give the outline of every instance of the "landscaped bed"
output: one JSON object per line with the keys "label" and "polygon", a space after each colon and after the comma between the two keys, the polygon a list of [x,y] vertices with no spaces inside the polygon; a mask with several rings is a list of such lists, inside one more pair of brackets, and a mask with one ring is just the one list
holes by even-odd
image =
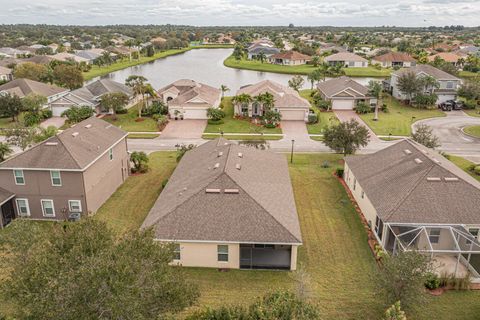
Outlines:
{"label": "landscaped bed", "polygon": [[[307,130],[309,134],[322,134],[325,128],[331,125],[337,124],[339,122],[334,112],[330,111],[322,111],[315,107],[313,103],[313,99],[311,95],[314,90],[309,89],[307,90],[300,90],[300,96],[306,99],[310,102],[312,108],[318,117],[318,122],[313,124],[307,124]],[[316,138],[312,140],[318,140]]]}
{"label": "landscaped bed", "polygon": [[128,132],[157,132],[158,130],[157,123],[151,117],[146,117],[138,118],[138,105],[128,108],[128,112],[125,114],[117,114],[116,118],[118,119],[114,120],[113,115],[105,115],[102,119]]}
{"label": "landscaped bed", "polygon": [[465,133],[474,137],[479,138],[480,138],[480,125],[476,125],[474,126],[470,126],[466,127],[463,129]]}

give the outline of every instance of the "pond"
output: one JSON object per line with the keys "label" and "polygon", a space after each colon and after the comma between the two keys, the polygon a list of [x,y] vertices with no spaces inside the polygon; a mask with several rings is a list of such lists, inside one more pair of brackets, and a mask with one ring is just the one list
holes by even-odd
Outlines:
{"label": "pond", "polygon": [[[222,62],[232,53],[232,49],[194,49],[181,54],[161,59],[145,64],[131,67],[111,73],[101,78],[110,78],[115,81],[123,83],[128,76],[133,75],[141,75],[147,78],[155,89],[159,89],[179,79],[191,79],[217,88],[221,85],[226,85],[231,91],[226,95],[233,95],[240,87],[267,79],[280,83],[284,85],[288,85],[288,80],[292,78],[292,75],[236,69],[225,67]],[[378,78],[354,78],[360,83],[367,84],[370,79],[378,80]],[[308,90],[311,86],[305,76],[305,83],[304,88]]]}

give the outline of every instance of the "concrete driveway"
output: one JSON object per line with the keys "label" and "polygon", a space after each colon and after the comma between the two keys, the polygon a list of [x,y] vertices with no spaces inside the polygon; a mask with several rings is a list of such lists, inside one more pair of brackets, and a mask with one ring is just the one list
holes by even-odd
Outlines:
{"label": "concrete driveway", "polygon": [[66,118],[62,117],[52,117],[48,119],[47,119],[40,124],[40,125],[42,128],[46,128],[50,126],[55,126],[53,127],[59,128],[63,126],[65,124]]}
{"label": "concrete driveway", "polygon": [[159,139],[200,139],[202,135],[207,124],[207,120],[170,120],[170,121],[160,135]]}
{"label": "concrete driveway", "polygon": [[350,119],[354,119],[356,120],[362,125],[367,128],[370,134],[370,142],[378,142],[383,141],[377,137],[377,136],[370,128],[359,116],[355,111],[351,110],[335,110],[334,112],[339,120],[342,122],[346,122],[352,120]]}
{"label": "concrete driveway", "polygon": [[284,139],[288,139],[289,140],[293,139],[298,140],[310,140],[306,126],[305,122],[303,121],[281,121],[281,125],[282,131],[284,135]]}

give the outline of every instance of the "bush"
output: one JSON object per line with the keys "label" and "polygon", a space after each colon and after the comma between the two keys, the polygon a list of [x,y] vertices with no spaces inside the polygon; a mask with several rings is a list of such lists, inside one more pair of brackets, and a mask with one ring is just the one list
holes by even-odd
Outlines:
{"label": "bush", "polygon": [[277,111],[273,110],[269,110],[267,111],[266,111],[263,117],[263,123],[266,128],[274,128],[280,123],[281,119],[281,114]]}
{"label": "bush", "polygon": [[159,118],[155,121],[157,121],[157,126],[159,131],[162,131],[168,123],[169,122],[167,117],[164,115],[155,115]]}
{"label": "bush", "polygon": [[168,113],[168,108],[166,105],[159,101],[154,101],[143,113],[148,116],[152,116],[156,114],[161,115],[167,115]]}
{"label": "bush", "polygon": [[32,112],[26,112],[24,115],[24,124],[29,127],[34,126],[40,123],[43,118],[40,114]]}
{"label": "bush", "polygon": [[328,110],[330,109],[331,103],[329,101],[323,100],[319,100],[315,103],[318,108],[322,110]]}
{"label": "bush", "polygon": [[475,167],[473,171],[476,175],[480,175],[480,165],[479,165],[475,166]]}
{"label": "bush", "polygon": [[381,111],[385,113],[388,113],[389,111],[388,106],[386,104],[382,104],[382,106],[380,108]]}
{"label": "bush", "polygon": [[52,117],[53,115],[53,114],[52,110],[48,109],[43,109],[41,112],[41,114],[43,118],[44,119],[48,119]]}
{"label": "bush", "polygon": [[61,116],[66,116],[69,122],[72,123],[77,123],[82,121],[92,116],[93,116],[93,109],[88,106],[82,106],[80,107],[74,106],[69,109],[63,112]]}
{"label": "bush", "polygon": [[308,122],[309,124],[313,124],[318,123],[318,115],[314,113],[309,113],[308,118]]}
{"label": "bush", "polygon": [[224,118],[225,116],[225,112],[222,110],[223,109],[210,107],[210,108],[207,109],[207,117],[210,119],[208,120],[218,121]]}
{"label": "bush", "polygon": [[472,110],[476,108],[477,107],[477,103],[473,100],[467,100],[466,102],[465,100],[463,105],[465,109]]}
{"label": "bush", "polygon": [[343,177],[344,173],[344,168],[337,168],[335,172],[338,177]]}
{"label": "bush", "polygon": [[434,290],[440,287],[440,282],[438,276],[434,273],[432,272],[428,274],[427,275],[425,282],[425,286],[427,289]]}
{"label": "bush", "polygon": [[224,120],[222,119],[218,120],[214,120],[210,119],[208,120],[208,124],[217,125],[223,124],[224,122]]}
{"label": "bush", "polygon": [[144,173],[148,171],[148,165],[149,159],[145,152],[140,152],[134,151],[130,156],[130,160],[133,164],[132,170],[131,168],[132,173]]}
{"label": "bush", "polygon": [[372,110],[370,106],[364,103],[360,102],[360,104],[359,102],[355,108],[355,112],[358,114],[366,114],[371,112]]}
{"label": "bush", "polygon": [[435,105],[438,98],[439,97],[435,94],[418,94],[414,97],[413,101],[415,106],[422,108],[427,108]]}
{"label": "bush", "polygon": [[116,114],[126,114],[128,113],[128,109],[124,108],[120,108],[122,109],[118,109],[116,112]]}

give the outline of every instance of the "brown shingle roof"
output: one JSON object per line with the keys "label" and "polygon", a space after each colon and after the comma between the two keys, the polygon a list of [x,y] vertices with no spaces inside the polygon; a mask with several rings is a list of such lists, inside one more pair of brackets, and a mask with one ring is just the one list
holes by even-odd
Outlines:
{"label": "brown shingle roof", "polygon": [[368,60],[360,56],[350,52],[338,52],[340,53],[333,54],[324,58],[325,61],[354,61],[367,62]]}
{"label": "brown shingle roof", "polygon": [[10,199],[16,195],[14,194],[9,191],[2,188],[0,188],[0,205],[4,204],[4,203]]}
{"label": "brown shingle roof", "polygon": [[388,52],[388,53],[374,57],[372,60],[386,62],[415,62],[416,60],[412,57],[406,53],[400,52]]}
{"label": "brown shingle roof", "polygon": [[213,106],[220,98],[221,94],[221,90],[202,83],[199,83],[193,80],[187,79],[180,79],[171,84],[164,87],[158,90],[158,93],[161,97],[167,90],[176,92],[178,96],[168,102],[169,106],[182,106],[187,103],[194,98],[198,98],[206,102],[205,103]]}
{"label": "brown shingle roof", "polygon": [[349,91],[353,94],[355,94],[355,97],[364,97],[368,95],[368,88],[362,85],[357,82],[346,76],[342,76],[340,77],[334,78],[317,84],[317,88],[324,94],[328,97],[330,97],[342,91],[349,89],[352,89],[356,92]]}
{"label": "brown shingle roof", "polygon": [[412,72],[418,75],[418,74],[423,73],[429,75],[438,80],[455,80],[459,81],[460,79],[444,71],[427,64],[417,64],[416,66],[408,68],[402,68],[392,73],[398,76],[404,74],[402,73]]}
{"label": "brown shingle roof", "polygon": [[83,121],[53,137],[50,138],[26,151],[8,159],[0,164],[0,169],[10,169],[14,168],[31,169],[52,169],[75,170],[83,170],[95,160],[122,139],[126,137],[127,133],[115,126],[94,117],[92,117]]}
{"label": "brown shingle roof", "polygon": [[[259,243],[301,243],[301,235],[286,158],[282,155],[230,143],[224,139],[216,139],[200,146],[186,153],[144,222],[142,228],[153,227],[157,239],[165,240],[250,242]],[[220,193],[207,193],[206,189],[221,189]],[[225,193],[226,189],[238,190],[238,193]]]}
{"label": "brown shingle roof", "polygon": [[410,140],[403,140],[390,147],[369,155],[361,156],[348,156],[346,161],[364,192],[375,208],[379,217],[386,222],[429,224],[480,224],[480,183],[435,151],[424,147]]}
{"label": "brown shingle roof", "polygon": [[273,55],[269,58],[278,59],[298,60],[311,60],[311,57],[307,55],[300,53],[296,51],[286,51],[288,52],[278,53]]}
{"label": "brown shingle roof", "polygon": [[444,52],[443,52],[430,56],[428,56],[428,61],[432,61],[431,62],[435,61],[435,58],[438,57],[443,60],[447,62],[453,63],[457,63],[460,58],[462,58],[462,57],[454,53]]}
{"label": "brown shingle roof", "polygon": [[56,86],[43,83],[28,79],[22,79],[16,79],[12,81],[6,83],[0,86],[0,92],[3,91],[18,95],[21,99],[22,98],[32,93],[39,94],[43,96],[47,97],[68,91],[68,89],[62,88]]}

